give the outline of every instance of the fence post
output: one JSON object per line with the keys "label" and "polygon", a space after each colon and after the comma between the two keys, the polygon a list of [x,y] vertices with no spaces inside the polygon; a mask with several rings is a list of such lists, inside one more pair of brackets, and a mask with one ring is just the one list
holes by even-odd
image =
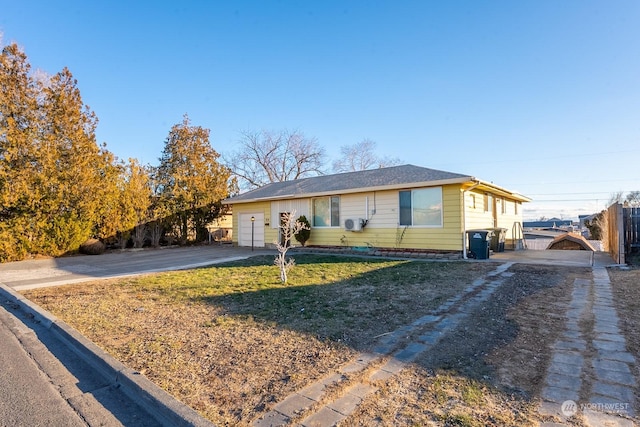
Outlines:
{"label": "fence post", "polygon": [[622,205],[618,203],[613,203],[607,210],[607,235],[606,239],[607,243],[607,250],[614,261],[619,264],[625,264],[625,239],[624,220],[623,215],[624,211]]}
{"label": "fence post", "polygon": [[616,206],[616,220],[618,237],[617,241],[618,245],[618,251],[619,255],[618,264],[626,264],[625,255],[625,242],[624,219],[624,209],[622,205],[618,203]]}

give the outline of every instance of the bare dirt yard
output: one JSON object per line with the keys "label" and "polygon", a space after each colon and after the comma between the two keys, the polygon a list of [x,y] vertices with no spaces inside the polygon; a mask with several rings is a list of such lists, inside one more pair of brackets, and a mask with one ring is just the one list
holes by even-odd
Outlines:
{"label": "bare dirt yard", "polygon": [[[620,329],[626,338],[627,350],[634,356],[636,361],[640,361],[640,267],[637,262],[634,268],[628,269],[611,269],[609,273],[615,305],[620,321]],[[634,374],[636,378],[640,378],[640,366],[637,362],[634,367]],[[640,402],[640,389],[636,389],[635,398],[636,402]],[[640,408],[636,408],[636,413],[640,413]]]}
{"label": "bare dirt yard", "polygon": [[[461,293],[469,284],[496,268],[496,262],[445,262],[401,261],[298,254],[288,285],[281,284],[272,257],[262,257],[201,269],[27,291],[25,295],[71,325],[101,347],[219,425],[249,425],[290,394],[334,372],[361,352],[370,350],[376,339],[432,312],[445,301]],[[502,285],[441,339],[435,347],[398,374],[373,384],[377,389],[341,425],[418,426],[532,426],[546,420],[537,413],[538,398],[550,358],[549,349],[562,332],[566,307],[575,277],[590,278],[589,268],[514,264]],[[626,323],[621,326],[637,352],[640,335],[632,329],[640,320],[637,286],[639,276],[621,278],[613,274],[614,291]]]}

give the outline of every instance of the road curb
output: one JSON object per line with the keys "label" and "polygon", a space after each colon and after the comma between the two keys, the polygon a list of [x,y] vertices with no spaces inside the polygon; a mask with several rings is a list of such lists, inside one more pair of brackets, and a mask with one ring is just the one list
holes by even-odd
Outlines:
{"label": "road curb", "polygon": [[118,387],[130,398],[143,408],[161,424],[167,426],[188,426],[207,427],[215,425],[191,408],[176,399],[144,376],[134,370],[130,369],[83,336],[76,330],[50,313],[4,284],[0,284],[0,295],[40,323],[84,361],[93,368],[113,386]]}

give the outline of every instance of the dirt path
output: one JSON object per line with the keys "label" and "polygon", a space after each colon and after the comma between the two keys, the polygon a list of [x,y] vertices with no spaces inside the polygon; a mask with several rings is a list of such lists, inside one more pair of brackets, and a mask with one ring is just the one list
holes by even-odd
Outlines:
{"label": "dirt path", "polygon": [[614,306],[610,280],[606,268],[594,267],[592,280],[575,279],[570,305],[566,315],[567,319],[562,338],[553,345],[552,352],[552,360],[547,372],[546,385],[542,393],[543,402],[540,408],[542,414],[551,415],[567,423],[572,422],[574,418],[589,426],[607,425],[608,426],[633,427],[634,406],[635,402],[634,389],[638,386],[632,370],[636,362],[635,357],[627,351],[626,339],[619,329],[619,317]]}

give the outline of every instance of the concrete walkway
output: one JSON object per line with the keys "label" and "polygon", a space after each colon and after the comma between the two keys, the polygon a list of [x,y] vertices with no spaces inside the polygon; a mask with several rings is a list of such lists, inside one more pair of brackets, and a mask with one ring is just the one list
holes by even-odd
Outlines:
{"label": "concrete walkway", "polygon": [[580,417],[587,426],[631,426],[635,424],[630,418],[634,416],[634,391],[638,384],[631,371],[636,359],[627,351],[625,339],[618,327],[619,319],[614,306],[608,273],[602,262],[596,262],[592,270],[592,280],[575,279],[571,302],[566,314],[565,330],[561,339],[554,344],[551,363],[548,369],[542,396],[543,401],[539,410],[540,414],[553,416],[561,422],[541,423],[545,427],[564,426],[573,417]]}

